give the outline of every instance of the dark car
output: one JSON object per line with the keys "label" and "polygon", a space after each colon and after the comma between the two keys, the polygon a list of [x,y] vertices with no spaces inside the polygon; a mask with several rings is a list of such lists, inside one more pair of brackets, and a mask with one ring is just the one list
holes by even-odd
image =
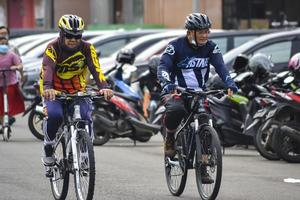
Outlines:
{"label": "dark car", "polygon": [[239,54],[244,54],[250,57],[256,53],[262,53],[267,55],[271,57],[271,59],[274,64],[272,71],[277,72],[281,71],[287,67],[288,62],[292,55],[300,51],[300,29],[296,29],[294,30],[290,30],[284,31],[277,33],[272,33],[265,35],[259,37],[249,41],[238,47],[224,54],[224,61],[227,68],[231,69],[235,59]]}
{"label": "dark car", "polygon": [[209,38],[210,39],[216,43],[217,43],[222,53],[224,54],[230,50],[240,46],[241,45],[253,39],[262,35],[271,33],[276,31],[280,31],[281,30],[269,29],[262,29],[260,30],[232,30],[221,32],[214,32],[210,33]]}

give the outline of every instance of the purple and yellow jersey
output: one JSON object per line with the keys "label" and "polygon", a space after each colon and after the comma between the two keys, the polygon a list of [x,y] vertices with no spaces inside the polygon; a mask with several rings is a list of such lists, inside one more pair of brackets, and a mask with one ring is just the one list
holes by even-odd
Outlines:
{"label": "purple and yellow jersey", "polygon": [[71,51],[63,50],[59,45],[59,41],[55,40],[49,44],[44,54],[43,60],[43,64],[41,74],[41,79],[40,83],[41,85],[40,89],[53,89],[67,93],[74,93],[80,91],[84,91],[86,87],[86,78],[89,70],[93,76],[96,82],[99,89],[106,87],[107,83],[104,75],[101,70],[97,54],[93,45],[87,42],[82,41],[77,51]]}

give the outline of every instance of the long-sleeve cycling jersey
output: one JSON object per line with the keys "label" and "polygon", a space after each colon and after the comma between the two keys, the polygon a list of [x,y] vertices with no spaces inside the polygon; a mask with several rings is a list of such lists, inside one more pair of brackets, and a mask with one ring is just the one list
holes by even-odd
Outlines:
{"label": "long-sleeve cycling jersey", "polygon": [[95,50],[94,46],[87,42],[82,41],[80,45],[76,51],[63,50],[58,39],[48,44],[47,48],[44,54],[43,59],[40,84],[42,89],[53,89],[64,92],[69,93],[74,93],[80,91],[84,91],[86,87],[86,77],[89,70],[93,76],[99,89],[106,87],[107,83],[105,77],[100,68],[98,57]]}
{"label": "long-sleeve cycling jersey", "polygon": [[210,64],[214,66],[216,71],[228,88],[230,88],[236,93],[237,88],[234,82],[231,78],[227,69],[224,64],[223,57],[218,46],[214,42],[210,40],[203,46],[196,49],[190,45],[186,36],[182,36],[170,42],[166,48],[161,58],[157,73],[159,81],[163,86],[169,83],[174,83],[182,87],[186,87],[196,89],[200,88],[204,89],[209,76]]}

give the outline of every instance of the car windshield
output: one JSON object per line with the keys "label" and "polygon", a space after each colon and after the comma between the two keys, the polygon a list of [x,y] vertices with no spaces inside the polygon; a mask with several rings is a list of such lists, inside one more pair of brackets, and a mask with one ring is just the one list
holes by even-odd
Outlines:
{"label": "car windshield", "polygon": [[249,41],[245,43],[237,48],[235,48],[231,50],[224,54],[223,59],[224,57],[224,62],[227,63],[234,59],[240,54],[244,52],[245,50],[249,49],[249,47],[253,46],[253,45],[258,43],[260,40],[255,39],[250,41]]}

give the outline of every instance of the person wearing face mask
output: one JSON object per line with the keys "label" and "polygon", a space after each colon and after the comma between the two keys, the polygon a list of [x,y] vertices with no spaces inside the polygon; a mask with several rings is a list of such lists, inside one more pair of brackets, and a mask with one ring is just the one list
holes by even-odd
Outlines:
{"label": "person wearing face mask", "polygon": [[[55,40],[49,43],[46,49],[43,57],[40,84],[40,87],[45,107],[47,118],[44,122],[44,133],[45,137],[44,142],[44,155],[42,159],[44,165],[49,166],[56,162],[53,153],[53,146],[58,129],[63,119],[63,105],[61,101],[55,98],[57,91],[64,93],[71,94],[86,90],[87,81],[86,81],[88,70],[92,75],[99,89],[100,94],[103,94],[104,98],[109,99],[113,96],[112,90],[108,88],[108,85],[105,77],[101,70],[97,54],[93,45],[81,39],[84,28],[84,22],[82,18],[76,15],[68,14],[70,15],[64,15],[60,18],[58,23],[59,33],[59,37]],[[89,126],[90,134],[92,137],[92,120],[91,116],[92,108],[92,102],[88,99],[82,99],[80,105],[82,119],[89,121]],[[70,105],[69,110],[73,110],[72,104]]]}
{"label": "person wearing face mask", "polygon": [[[10,32],[8,27],[4,26],[0,26],[0,37],[4,37],[6,40],[6,44],[8,45],[9,49],[10,50],[14,52],[14,53],[20,57],[20,54],[18,48],[14,46],[9,43],[9,36]],[[20,85],[21,84],[25,81],[23,74],[23,70],[22,69],[19,71],[17,71],[17,76],[20,81]],[[11,125],[16,121],[15,117],[11,116],[10,118],[9,116],[9,124]]]}
{"label": "person wearing face mask", "polygon": [[[187,30],[187,34],[172,41],[168,44],[160,60],[157,75],[162,88],[162,100],[165,104],[166,110],[163,122],[163,125],[166,129],[166,136],[164,146],[164,150],[165,156],[172,157],[175,155],[174,145],[175,141],[174,134],[184,116],[187,112],[185,106],[186,102],[176,91],[176,86],[187,88],[206,90],[206,83],[209,77],[210,65],[214,66],[215,70],[227,87],[229,97],[239,89],[231,78],[224,64],[223,57],[217,44],[210,40],[208,38],[212,24],[208,16],[202,13],[192,13],[187,16],[185,22],[185,27]],[[202,180],[203,183],[210,183],[213,181],[209,175],[203,169]]]}
{"label": "person wearing face mask", "polygon": [[[8,99],[8,113],[11,121],[12,118],[13,120],[13,116],[20,113],[24,112],[25,108],[24,104],[24,100],[21,92],[19,88],[19,83],[18,78],[16,72],[17,71],[21,72],[23,67],[22,66],[20,57],[10,50],[8,43],[7,38],[0,35],[0,67],[1,69],[5,68],[9,68],[15,71],[10,71],[4,72],[6,76],[6,80]],[[3,85],[4,87],[3,79],[3,75],[4,74],[0,73],[0,111],[1,121],[4,114],[3,112],[4,108],[3,95]]]}
{"label": "person wearing face mask", "polygon": [[9,43],[9,29],[5,26],[0,26],[0,37],[2,37],[6,38],[7,42],[7,44],[10,50],[11,50],[16,54],[19,56],[20,56],[20,54],[18,48],[17,48]]}

